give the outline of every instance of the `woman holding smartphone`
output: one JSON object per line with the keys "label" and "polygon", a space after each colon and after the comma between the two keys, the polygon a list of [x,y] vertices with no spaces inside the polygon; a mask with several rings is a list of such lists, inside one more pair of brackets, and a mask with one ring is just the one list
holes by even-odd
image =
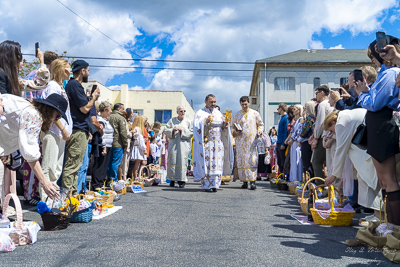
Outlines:
{"label": "woman holding smartphone", "polygon": [[[396,165],[395,154],[399,153],[399,130],[392,118],[393,111],[399,110],[400,105],[399,90],[396,84],[396,79],[400,72],[400,68],[396,67],[392,67],[393,63],[388,63],[382,65],[376,81],[371,87],[368,87],[365,77],[362,81],[355,81],[355,89],[359,96],[358,104],[368,110],[365,119],[367,134],[367,153],[372,156],[384,198],[386,198],[387,216],[389,222],[396,225],[400,225],[400,188],[397,182],[396,175]],[[400,47],[398,39],[391,36],[387,36],[390,40],[389,44],[393,45],[397,52],[400,52]]]}

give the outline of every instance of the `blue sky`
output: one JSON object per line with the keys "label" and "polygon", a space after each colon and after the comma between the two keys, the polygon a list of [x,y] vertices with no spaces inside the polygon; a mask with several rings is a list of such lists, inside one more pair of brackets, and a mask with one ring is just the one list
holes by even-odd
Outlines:
{"label": "blue sky", "polygon": [[[0,40],[10,39],[20,42],[24,53],[32,53],[32,47],[36,41],[40,41],[42,50],[67,51],[69,56],[78,56],[132,59],[138,58],[131,51],[145,58],[152,59],[227,61],[253,62],[260,59],[307,48],[319,49],[340,48],[352,49],[357,48],[364,49],[375,37],[375,31],[380,30],[396,36],[400,36],[399,20],[400,16],[399,0],[334,0],[255,0],[251,1],[233,0],[200,0],[196,1],[178,0],[163,1],[159,0],[146,1],[138,0],[89,0],[85,1],[69,0],[36,0],[33,6],[29,0],[4,1],[0,13]],[[97,80],[111,88],[118,89],[122,83],[127,83],[130,89],[159,90],[180,90],[184,92],[189,102],[193,99],[195,110],[203,105],[204,96],[211,92],[217,95],[217,100],[223,109],[228,108],[235,110],[240,109],[237,99],[249,93],[252,73],[247,71],[237,72],[178,70],[164,69],[169,67],[186,68],[210,68],[252,70],[254,65],[228,64],[206,64],[124,61],[87,59],[92,66],[98,65],[109,67],[91,68],[90,79]],[[136,67],[159,67],[158,71],[127,68],[112,68],[109,66]]]}

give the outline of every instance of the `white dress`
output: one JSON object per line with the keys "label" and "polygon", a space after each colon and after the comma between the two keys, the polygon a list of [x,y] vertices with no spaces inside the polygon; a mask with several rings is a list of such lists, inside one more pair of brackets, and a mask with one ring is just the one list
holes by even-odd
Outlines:
{"label": "white dress", "polygon": [[147,158],[146,154],[145,156],[146,148],[146,147],[143,136],[141,133],[139,128],[138,127],[134,127],[136,128],[133,131],[133,138],[138,141],[136,142],[134,142],[132,148],[130,160],[146,160]]}

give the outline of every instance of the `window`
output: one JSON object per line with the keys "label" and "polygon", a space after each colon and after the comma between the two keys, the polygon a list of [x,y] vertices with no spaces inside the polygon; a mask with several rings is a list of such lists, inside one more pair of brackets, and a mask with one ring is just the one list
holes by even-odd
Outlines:
{"label": "window", "polygon": [[163,124],[165,124],[171,119],[172,115],[172,111],[170,110],[155,110],[155,121],[158,121],[162,123]]}
{"label": "window", "polygon": [[252,105],[256,105],[257,103],[257,98],[252,98]]}
{"label": "window", "polygon": [[281,117],[278,112],[274,112],[274,125],[278,125],[281,118]]}
{"label": "window", "polygon": [[132,110],[133,113],[136,113],[140,115],[143,115],[143,110]]}
{"label": "window", "polygon": [[341,86],[347,82],[348,82],[348,77],[343,77],[345,78],[340,78],[340,86]]}
{"label": "window", "polygon": [[288,91],[289,90],[295,90],[295,79],[292,77],[278,77],[274,79],[274,90]]}
{"label": "window", "polygon": [[313,82],[314,86],[314,89],[320,86],[321,85],[321,81],[319,77],[315,77]]}

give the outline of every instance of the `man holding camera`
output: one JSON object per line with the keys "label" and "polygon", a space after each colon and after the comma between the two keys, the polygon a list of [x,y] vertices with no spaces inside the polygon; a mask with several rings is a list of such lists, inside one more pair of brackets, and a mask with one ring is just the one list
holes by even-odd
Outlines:
{"label": "man holding camera", "polygon": [[262,135],[264,128],[264,124],[259,113],[254,110],[249,108],[249,96],[242,96],[240,99],[241,110],[236,113],[232,118],[232,129],[233,137],[235,137],[236,151],[236,158],[239,178],[243,183],[241,187],[247,189],[248,187],[248,182],[250,182],[250,190],[255,190],[256,188],[255,182],[258,163],[257,136]]}
{"label": "man holding camera", "polygon": [[82,164],[84,155],[88,144],[90,129],[90,111],[94,104],[100,96],[100,90],[98,87],[92,94],[92,99],[89,101],[81,84],[88,81],[89,71],[89,64],[83,60],[75,60],[72,65],[73,78],[68,83],[65,89],[69,99],[71,115],[73,122],[73,130],[69,140],[66,142],[66,155],[62,178],[62,187],[75,192],[77,188],[78,178],[78,173],[79,169]]}

